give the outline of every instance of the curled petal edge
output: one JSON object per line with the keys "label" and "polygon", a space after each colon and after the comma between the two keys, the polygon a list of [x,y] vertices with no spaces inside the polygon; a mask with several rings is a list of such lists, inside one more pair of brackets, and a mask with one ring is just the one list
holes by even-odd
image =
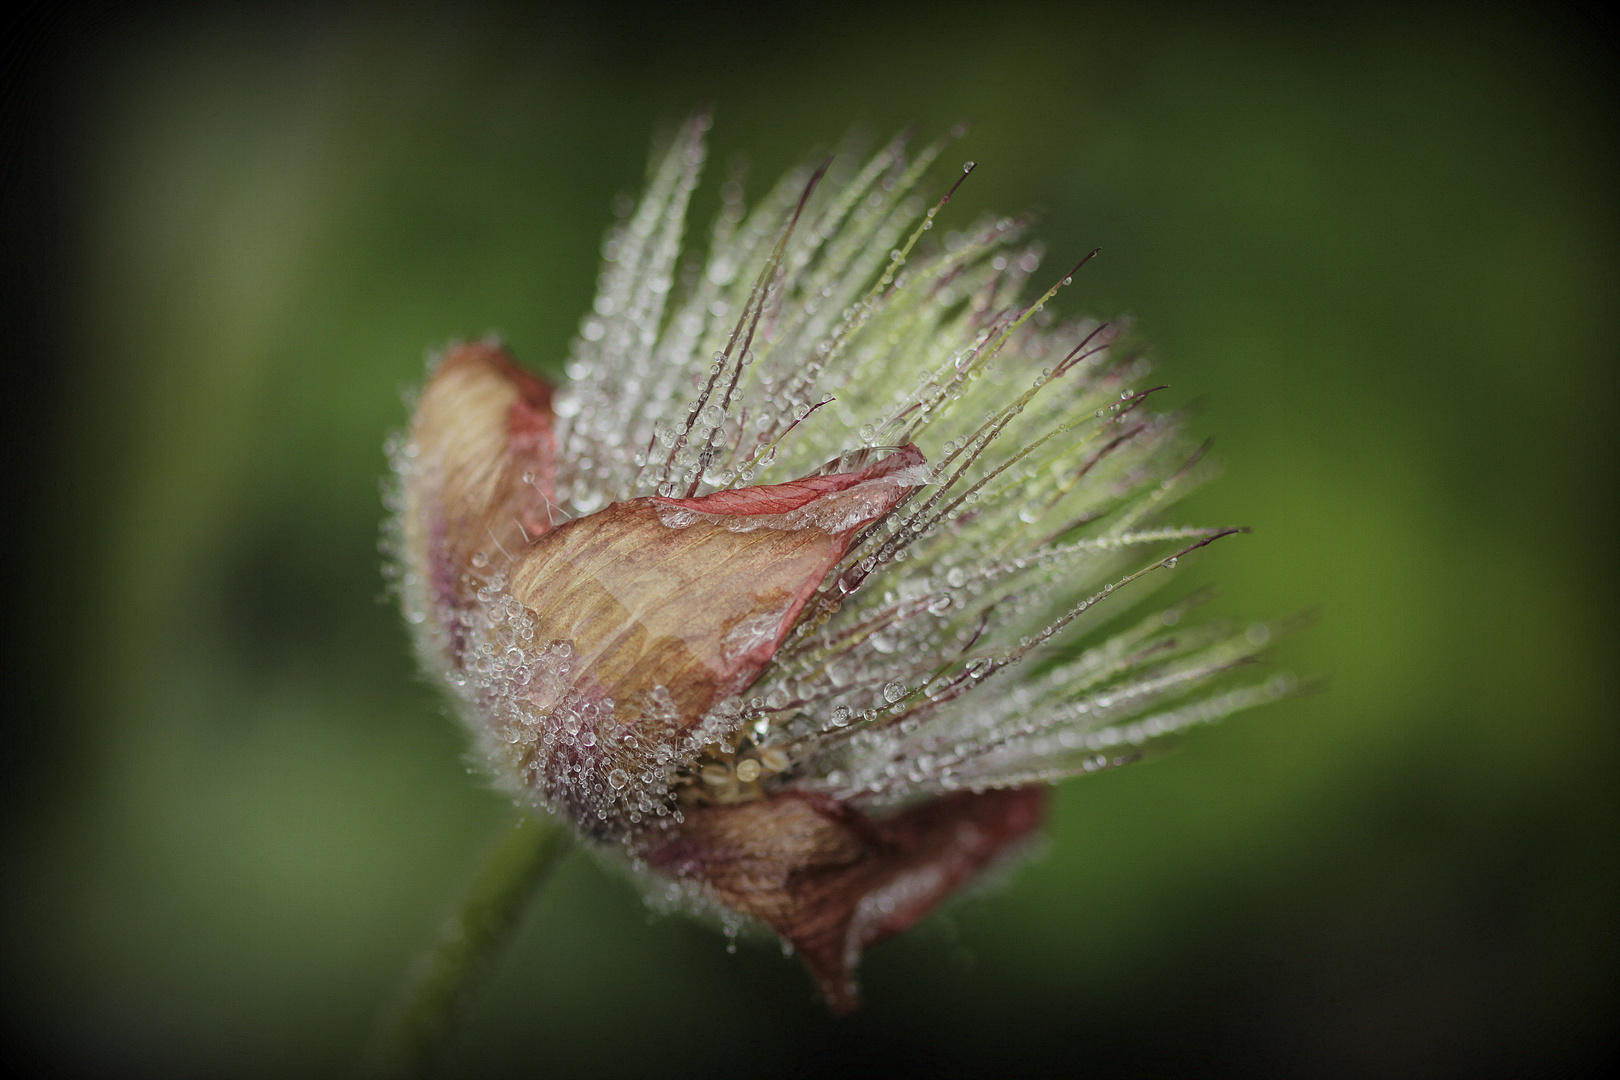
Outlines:
{"label": "curled petal edge", "polygon": [[834,1013],[847,1014],[860,1004],[855,972],[863,951],[917,923],[953,892],[1021,846],[1042,823],[1046,802],[1045,788],[1021,788],[978,793],[960,792],[878,820],[844,804],[805,793],[787,792],[761,802],[692,811],[677,837],[645,853],[648,864],[670,877],[695,883],[721,904],[761,921],[796,948]]}

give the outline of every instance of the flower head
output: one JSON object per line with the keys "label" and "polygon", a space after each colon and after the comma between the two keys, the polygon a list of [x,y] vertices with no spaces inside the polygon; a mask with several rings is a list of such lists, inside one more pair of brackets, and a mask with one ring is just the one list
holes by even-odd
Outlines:
{"label": "flower head", "polygon": [[686,207],[704,159],[702,116],[690,120],[656,166],[641,202],[607,237],[599,294],[572,347],[569,385],[553,390],[492,342],[456,347],[435,363],[408,432],[395,443],[398,583],[424,665],[450,685],[496,782],[644,871],[667,896],[767,925],[802,955],[835,1010],[855,1005],[854,970],[864,948],[913,924],[960,886],[1019,847],[1039,825],[1047,783],[1134,760],[1145,743],[1285,693],[1278,681],[1213,691],[1211,682],[1256,657],[1267,629],[1182,625],[1194,596],[1082,647],[1136,581],[1234,529],[1166,527],[1161,515],[1205,470],[1176,413],[1153,412],[1147,362],[1110,323],[1053,320],[1047,305],[1069,274],[1031,302],[1021,299],[1043,253],[1010,218],[930,236],[950,191],[930,206],[916,194],[948,139],[908,157],[904,138],[863,161],[850,154],[787,177],[749,211],[739,175],[727,180],[705,257],[681,259]]}

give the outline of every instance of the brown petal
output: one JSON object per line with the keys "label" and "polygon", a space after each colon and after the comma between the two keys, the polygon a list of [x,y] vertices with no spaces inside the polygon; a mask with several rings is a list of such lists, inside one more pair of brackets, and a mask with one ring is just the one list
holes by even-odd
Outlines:
{"label": "brown petal", "polygon": [[599,700],[612,699],[620,726],[634,725],[656,690],[672,698],[680,729],[690,727],[715,702],[746,689],[760,673],[829,569],[844,555],[855,531],[887,512],[924,477],[921,452],[910,446],[859,472],[811,478],[786,484],[726,491],[695,499],[639,498],[558,527],[533,545],[511,568],[511,591],[534,617],[536,645],[564,641],[573,647],[574,687]]}
{"label": "brown petal", "polygon": [[442,616],[467,604],[467,571],[480,553],[486,566],[498,568],[551,528],[555,502],[555,450],[550,387],[518,366],[504,349],[489,343],[458,346],[442,360],[424,389],[413,420],[408,451],[411,469],[405,488],[404,526],[406,559],[429,587],[432,602]]}
{"label": "brown petal", "polygon": [[874,820],[847,806],[801,793],[783,793],[765,801],[688,809],[677,839],[663,842],[644,854],[649,864],[660,873],[702,883],[720,903],[766,923],[800,953],[834,1013],[848,1013],[860,1003],[853,975],[864,950],[914,925],[943,900],[1032,833],[1043,817],[1046,793],[1043,787],[950,795],[886,819]]}

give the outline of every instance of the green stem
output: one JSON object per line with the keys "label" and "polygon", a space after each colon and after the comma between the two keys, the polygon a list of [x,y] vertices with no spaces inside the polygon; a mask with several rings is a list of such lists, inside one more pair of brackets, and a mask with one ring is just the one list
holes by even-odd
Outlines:
{"label": "green stem", "polygon": [[381,1079],[426,1076],[460,1026],[481,982],[493,968],[495,959],[510,938],[525,907],[570,847],[564,829],[555,823],[525,814],[490,852],[465,894],[441,927],[437,940],[415,961],[390,1008],[381,1017],[360,1074]]}

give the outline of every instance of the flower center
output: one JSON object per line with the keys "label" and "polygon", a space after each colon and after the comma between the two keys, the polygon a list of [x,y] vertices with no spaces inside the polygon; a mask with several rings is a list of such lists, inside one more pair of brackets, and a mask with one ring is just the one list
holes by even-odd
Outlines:
{"label": "flower center", "polygon": [[759,747],[745,737],[732,750],[719,743],[706,745],[690,767],[679,772],[674,787],[682,806],[733,805],[765,798],[765,782],[787,770],[793,762],[779,747]]}

